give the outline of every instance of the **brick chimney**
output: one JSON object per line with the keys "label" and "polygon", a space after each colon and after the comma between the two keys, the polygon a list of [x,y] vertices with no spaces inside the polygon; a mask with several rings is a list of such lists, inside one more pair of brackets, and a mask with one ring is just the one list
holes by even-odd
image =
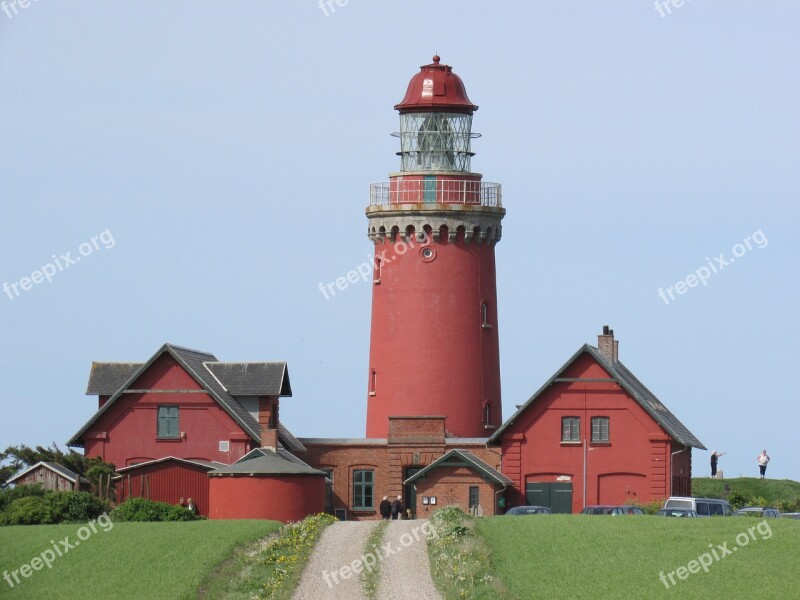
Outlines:
{"label": "brick chimney", "polygon": [[259,397],[259,407],[258,418],[261,431],[261,447],[276,452],[278,445],[278,422],[279,400],[277,396]]}
{"label": "brick chimney", "polygon": [[614,331],[608,325],[604,325],[602,334],[598,335],[598,350],[602,356],[610,362],[615,363],[618,361],[618,341],[614,339]]}

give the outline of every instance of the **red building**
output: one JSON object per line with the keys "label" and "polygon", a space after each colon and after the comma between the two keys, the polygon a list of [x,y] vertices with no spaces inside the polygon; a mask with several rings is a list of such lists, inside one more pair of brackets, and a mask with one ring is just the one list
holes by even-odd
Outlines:
{"label": "red building", "polygon": [[[462,80],[436,57],[412,78],[397,109],[400,114],[400,171],[389,176],[389,182],[371,185],[367,232],[375,250],[366,427],[366,438],[294,438],[278,419],[279,398],[292,395],[285,363],[221,363],[212,355],[165,344],[147,363],[94,363],[87,393],[99,396],[98,411],[68,443],[118,465],[128,494],[146,494],[171,501],[190,493],[206,499],[211,518],[273,518],[288,520],[324,509],[348,519],[376,519],[381,496],[401,496],[405,507],[418,516],[443,503],[455,503],[476,514],[495,515],[508,506],[530,503],[548,505],[561,512],[578,511],[584,504],[642,502],[690,492],[691,449],[704,447],[618,359],[613,332],[605,328],[596,348],[586,344],[502,426],[494,246],[501,238],[501,185],[485,182],[471,168],[472,117],[477,107],[469,100]],[[209,471],[205,480],[198,475],[209,460],[226,465]]]}
{"label": "red building", "polygon": [[503,462],[502,471],[514,482],[508,494],[509,505],[532,504],[550,506],[559,512],[578,512],[584,505],[624,503],[628,501],[647,502],[677,495],[691,495],[691,448],[706,449],[699,441],[618,359],[618,344],[611,329],[606,327],[598,339],[598,348],[584,344],[488,441],[502,448]]}

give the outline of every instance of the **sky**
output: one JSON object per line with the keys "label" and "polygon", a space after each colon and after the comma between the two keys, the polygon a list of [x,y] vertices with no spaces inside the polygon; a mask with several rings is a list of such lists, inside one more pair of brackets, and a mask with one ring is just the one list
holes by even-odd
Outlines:
{"label": "sky", "polygon": [[462,77],[476,111],[473,169],[503,186],[503,238],[496,248],[503,412],[507,418],[577,350],[610,324],[620,342],[620,358],[709,449],[694,452],[694,475],[707,475],[710,450],[728,452],[719,462],[725,476],[757,476],[756,455],[768,449],[768,477],[800,480],[796,341],[800,335],[798,263],[800,256],[800,77],[800,2],[689,0],[654,5],[650,0],[514,2],[338,0],[321,7],[317,0],[259,2],[43,0],[0,4],[0,286],[0,449],[12,444],[64,444],[96,410],[96,398],[84,395],[92,361],[144,362],[165,342],[211,352],[223,361],[287,361],[294,395],[281,403],[282,421],[299,437],[359,437],[365,435],[371,287],[360,281],[326,299],[318,288],[363,263],[372,249],[365,233],[369,186],[399,169],[396,111],[410,78],[437,53]]}

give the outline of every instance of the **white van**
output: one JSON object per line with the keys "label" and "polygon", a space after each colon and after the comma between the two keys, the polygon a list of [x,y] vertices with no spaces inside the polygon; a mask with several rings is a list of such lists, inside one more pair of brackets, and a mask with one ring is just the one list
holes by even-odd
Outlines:
{"label": "white van", "polygon": [[667,509],[674,508],[683,508],[695,510],[699,517],[718,516],[733,516],[733,510],[731,506],[727,501],[720,499],[705,498],[685,497],[670,497],[665,503],[663,508]]}

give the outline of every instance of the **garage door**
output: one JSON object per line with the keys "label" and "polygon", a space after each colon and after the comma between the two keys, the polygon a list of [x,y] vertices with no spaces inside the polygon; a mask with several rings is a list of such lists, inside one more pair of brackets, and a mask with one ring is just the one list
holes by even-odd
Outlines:
{"label": "garage door", "polygon": [[559,513],[568,514],[572,512],[572,482],[527,482],[526,487],[526,497],[528,505],[537,505],[549,507],[555,513]]}

